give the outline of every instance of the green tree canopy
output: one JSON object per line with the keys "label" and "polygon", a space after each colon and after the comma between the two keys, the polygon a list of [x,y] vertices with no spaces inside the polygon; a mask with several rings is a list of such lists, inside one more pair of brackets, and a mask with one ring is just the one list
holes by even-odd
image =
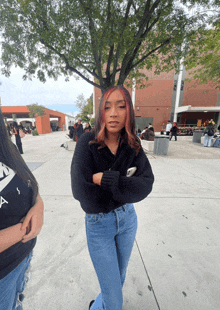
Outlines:
{"label": "green tree canopy", "polygon": [[92,117],[93,113],[93,94],[87,99],[86,100],[83,94],[82,94],[78,96],[76,100],[76,106],[79,108],[80,112],[77,116],[78,117],[76,118],[81,117],[83,122],[91,122]]}
{"label": "green tree canopy", "polygon": [[44,83],[47,77],[57,79],[59,75],[64,75],[68,81],[70,75],[74,74],[102,90],[117,84],[122,85],[125,81],[131,84],[132,78],[136,77],[137,85],[145,77],[141,69],[153,70],[158,74],[162,71],[169,71],[177,64],[176,60],[182,56],[180,47],[183,41],[187,42],[189,34],[197,25],[205,22],[205,14],[195,10],[190,14],[191,10],[199,3],[200,6],[208,6],[209,0],[115,0],[0,0],[0,29],[3,37],[2,46],[2,74],[10,76],[10,69],[12,65],[25,69],[24,79],[36,77]]}
{"label": "green tree canopy", "polygon": [[36,119],[38,116],[42,116],[46,114],[45,111],[45,107],[44,107],[40,105],[37,104],[39,103],[35,103],[31,105],[27,105],[28,110],[30,111],[29,116],[29,117],[34,118]]}
{"label": "green tree canopy", "polygon": [[213,25],[215,26],[211,29],[200,29],[192,36],[192,40],[188,55],[185,58],[185,65],[187,70],[192,69],[190,77],[191,81],[193,78],[198,83],[202,84],[203,83],[211,82],[218,87],[220,87],[220,20]]}

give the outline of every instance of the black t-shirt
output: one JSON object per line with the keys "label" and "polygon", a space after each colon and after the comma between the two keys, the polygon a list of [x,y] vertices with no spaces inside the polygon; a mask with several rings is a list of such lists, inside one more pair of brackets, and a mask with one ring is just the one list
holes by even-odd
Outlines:
{"label": "black t-shirt", "polygon": [[[13,170],[1,162],[0,163],[0,230],[10,227],[19,223],[23,217],[25,217],[28,212],[32,206],[32,198],[33,192],[31,186],[26,185],[17,175]],[[4,278],[8,274],[22,262],[27,255],[31,252],[34,247],[36,243],[36,238],[26,243],[19,242],[4,251],[0,253],[0,279]]]}

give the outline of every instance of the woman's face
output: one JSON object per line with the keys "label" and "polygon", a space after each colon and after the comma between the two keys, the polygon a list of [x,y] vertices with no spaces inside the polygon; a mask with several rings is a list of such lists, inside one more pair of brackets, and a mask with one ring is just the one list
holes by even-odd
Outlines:
{"label": "woman's face", "polygon": [[124,126],[125,126],[126,116],[126,104],[123,96],[119,90],[114,90],[110,95],[107,100],[105,104],[104,111],[104,119],[107,132],[112,133],[119,133]]}

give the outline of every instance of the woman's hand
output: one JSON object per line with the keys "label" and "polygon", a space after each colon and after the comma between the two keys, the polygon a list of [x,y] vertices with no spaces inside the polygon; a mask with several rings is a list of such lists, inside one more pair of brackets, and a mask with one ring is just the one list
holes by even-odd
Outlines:
{"label": "woman's hand", "polygon": [[26,230],[26,235],[23,237],[22,242],[25,243],[36,237],[40,232],[43,224],[43,215],[44,207],[43,202],[39,194],[38,194],[35,205],[31,208],[24,219],[21,220],[23,220],[23,224],[22,225],[21,230]]}
{"label": "woman's hand", "polygon": [[93,175],[93,183],[98,185],[101,186],[101,181],[103,174],[102,172],[94,174]]}

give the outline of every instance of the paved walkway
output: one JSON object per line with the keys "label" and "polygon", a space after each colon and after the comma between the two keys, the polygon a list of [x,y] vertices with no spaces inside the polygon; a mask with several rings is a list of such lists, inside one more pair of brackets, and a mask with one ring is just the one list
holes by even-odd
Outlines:
{"label": "paved walkway", "polygon": [[[167,157],[161,157],[148,154],[155,176],[155,182],[153,190],[149,197],[135,205],[138,218],[138,230],[130,262],[124,287],[124,310],[220,310],[220,305],[220,227],[219,223],[220,213],[220,185],[219,181],[220,169],[220,148],[204,148],[200,145],[191,143],[192,138],[180,137],[177,142],[171,140]],[[84,221],[84,214],[78,202],[73,199],[70,186],[70,166],[73,153],[65,150],[59,146],[66,140],[64,132],[57,132],[36,137],[28,136],[22,139],[24,151],[23,157],[33,171],[39,183],[40,190],[45,206],[45,221],[35,249],[32,264],[31,278],[25,292],[24,310],[87,310],[89,302],[96,297],[99,292],[99,285],[87,249]]]}

